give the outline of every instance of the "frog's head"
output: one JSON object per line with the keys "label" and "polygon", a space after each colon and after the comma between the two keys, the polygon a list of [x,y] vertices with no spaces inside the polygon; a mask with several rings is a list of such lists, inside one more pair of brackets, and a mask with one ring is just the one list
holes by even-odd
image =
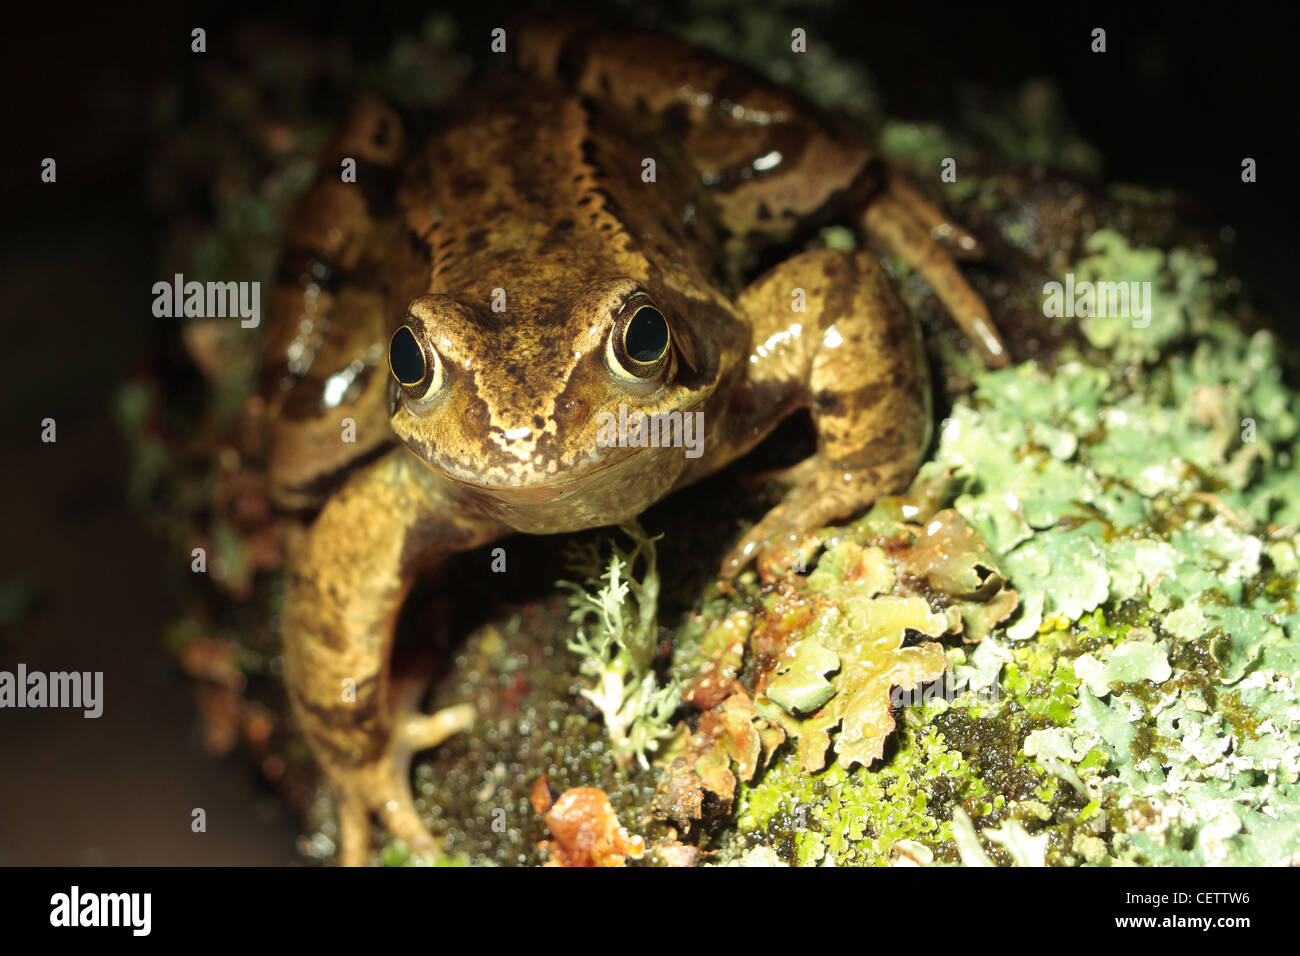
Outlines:
{"label": "frog's head", "polygon": [[[499,313],[441,294],[417,298],[389,342],[389,359],[393,382],[391,423],[396,434],[409,449],[438,472],[502,506],[508,516],[533,504],[571,498],[612,521],[634,514],[666,492],[698,447],[632,447],[618,438],[621,425],[642,416],[676,416],[679,423],[712,393],[718,374],[718,353],[678,311],[684,303],[662,290],[653,293],[629,278],[600,281],[566,302],[540,301]],[[695,430],[683,438],[679,427],[677,444],[705,441]]]}

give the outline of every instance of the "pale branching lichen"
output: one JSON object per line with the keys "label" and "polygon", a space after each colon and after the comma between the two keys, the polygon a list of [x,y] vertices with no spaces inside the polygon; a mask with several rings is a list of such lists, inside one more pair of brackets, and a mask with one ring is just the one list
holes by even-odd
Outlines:
{"label": "pale branching lichen", "polygon": [[[569,620],[578,626],[568,648],[579,656],[580,672],[593,683],[581,693],[600,711],[616,754],[623,760],[634,759],[645,769],[650,765],[647,758],[672,731],[670,721],[680,702],[681,685],[671,678],[661,688],[653,666],[659,645],[657,616],[659,579],[656,567],[654,543],[635,522],[620,528],[633,544],[629,550],[611,542],[612,555],[603,568],[599,549],[593,542],[569,548],[567,564],[571,571],[582,576],[581,582],[562,581],[559,585],[571,591]],[[637,576],[638,562],[643,564]]]}

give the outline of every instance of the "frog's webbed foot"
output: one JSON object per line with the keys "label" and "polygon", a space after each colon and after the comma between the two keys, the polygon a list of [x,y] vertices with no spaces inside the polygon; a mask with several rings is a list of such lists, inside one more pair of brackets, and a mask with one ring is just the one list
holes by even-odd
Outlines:
{"label": "frog's webbed foot", "polygon": [[898,488],[910,479],[913,468],[909,461],[891,462],[877,468],[837,468],[817,454],[790,470],[790,478],[798,477],[799,483],[791,493],[749,530],[723,561],[721,576],[730,580],[754,560],[761,579],[768,583],[792,569],[803,570],[812,555],[807,537],[814,529],[849,516],[882,494]]}
{"label": "frog's webbed foot", "polygon": [[742,476],[740,480],[743,487],[751,493],[760,492],[769,487],[774,486],[790,491],[804,484],[814,478],[819,463],[816,456],[811,456],[791,466],[774,469]]}
{"label": "frog's webbed foot", "polygon": [[396,718],[387,748],[378,759],[337,776],[330,784],[336,802],[339,834],[338,862],[344,866],[364,866],[371,852],[370,819],[373,814],[387,831],[418,852],[437,852],[441,843],[425,827],[415,807],[410,780],[410,761],[415,753],[438,745],[451,736],[470,727],[474,719],[473,709],[467,705],[454,705],[431,715],[420,713],[414,704],[419,697],[407,697],[411,710]]}
{"label": "frog's webbed foot", "polygon": [[950,221],[899,175],[891,172],[886,181],[885,190],[872,199],[863,214],[862,224],[867,234],[889,251],[901,257],[924,278],[954,320],[980,350],[991,367],[1005,366],[1010,358],[986,305],[962,274],[955,259],[981,259],[983,251],[973,236]]}

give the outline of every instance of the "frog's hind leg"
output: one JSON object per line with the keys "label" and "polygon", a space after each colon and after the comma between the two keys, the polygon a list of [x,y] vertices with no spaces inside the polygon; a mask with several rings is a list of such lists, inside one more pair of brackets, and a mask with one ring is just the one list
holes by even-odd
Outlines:
{"label": "frog's hind leg", "polygon": [[954,258],[959,260],[976,261],[985,258],[986,252],[974,235],[954,222],[941,210],[932,204],[904,177],[892,169],[885,179],[885,189],[888,195],[900,205],[926,228],[931,238],[941,242]]}
{"label": "frog's hind leg", "polygon": [[[1008,354],[984,301],[967,282],[949,249],[953,248],[957,255],[971,259],[979,252],[978,245],[965,231],[944,233],[942,228],[957,229],[908,185],[893,183],[869,202],[862,216],[862,225],[867,234],[887,250],[899,256],[924,278],[954,320],[981,351],[990,367],[1001,367],[1008,363]],[[947,245],[936,236],[936,231],[949,239]],[[963,234],[970,242],[963,243]]]}
{"label": "frog's hind leg", "polygon": [[[380,99],[366,95],[356,102],[348,120],[322,152],[318,177],[301,202],[286,235],[286,248],[272,292],[261,384],[269,430],[271,495],[278,506],[293,511],[316,509],[358,459],[376,456],[393,441],[389,421],[386,349],[393,310],[404,308],[407,300],[396,302],[390,277],[412,252],[409,243],[393,241],[397,227],[391,201],[405,149],[400,116]],[[344,182],[339,173],[344,159],[358,163],[358,182]],[[339,441],[340,421],[350,418],[356,423],[355,441]],[[329,391],[343,381],[348,386],[335,395]]]}

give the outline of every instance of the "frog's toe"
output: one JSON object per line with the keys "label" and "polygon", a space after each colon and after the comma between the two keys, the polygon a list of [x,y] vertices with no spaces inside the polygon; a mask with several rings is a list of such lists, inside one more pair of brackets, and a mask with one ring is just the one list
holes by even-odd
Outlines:
{"label": "frog's toe", "polygon": [[719,575],[725,580],[731,580],[741,573],[754,559],[758,552],[761,541],[754,538],[752,532],[746,535],[737,546],[732,549],[723,560]]}
{"label": "frog's toe", "polygon": [[792,570],[800,571],[805,568],[809,557],[814,549],[809,539],[809,532],[824,522],[807,514],[795,499],[789,499],[768,514],[744,536],[725,558],[720,573],[724,579],[734,578],[752,562],[756,564],[761,580],[769,582]]}
{"label": "frog's toe", "polygon": [[741,539],[724,560],[721,575],[725,579],[733,578],[753,560],[762,580],[769,582],[790,571],[804,572],[818,546],[813,533],[817,528],[848,517],[869,506],[881,494],[905,482],[906,474],[897,468],[873,469],[847,469],[834,467],[814,456],[814,464],[797,466],[802,483],[783,502],[773,509]]}
{"label": "frog's toe", "polygon": [[886,187],[889,194],[929,231],[931,238],[941,243],[954,258],[968,261],[984,259],[987,253],[976,237],[953,221],[938,208],[927,201],[916,188],[899,171],[893,170],[888,177]]}
{"label": "frog's toe", "polygon": [[425,827],[415,807],[410,780],[410,760],[414,753],[435,746],[452,735],[473,725],[474,713],[470,706],[462,704],[428,715],[416,712],[398,720],[390,745],[383,757],[363,767],[355,768],[333,786],[337,811],[339,837],[338,863],[343,866],[360,866],[366,864],[371,852],[370,817],[374,815],[386,831],[418,852],[437,852],[441,843]]}
{"label": "frog's toe", "polygon": [[400,725],[400,731],[407,752],[412,754],[438,745],[451,736],[469,728],[473,724],[475,715],[472,707],[466,703],[449,707],[431,715],[420,713],[405,718]]}
{"label": "frog's toe", "polygon": [[370,830],[369,815],[363,801],[357,799],[355,795],[343,795],[336,788],[335,798],[338,832],[338,846],[337,861],[340,866],[349,867],[363,866],[366,862],[370,849]]}

